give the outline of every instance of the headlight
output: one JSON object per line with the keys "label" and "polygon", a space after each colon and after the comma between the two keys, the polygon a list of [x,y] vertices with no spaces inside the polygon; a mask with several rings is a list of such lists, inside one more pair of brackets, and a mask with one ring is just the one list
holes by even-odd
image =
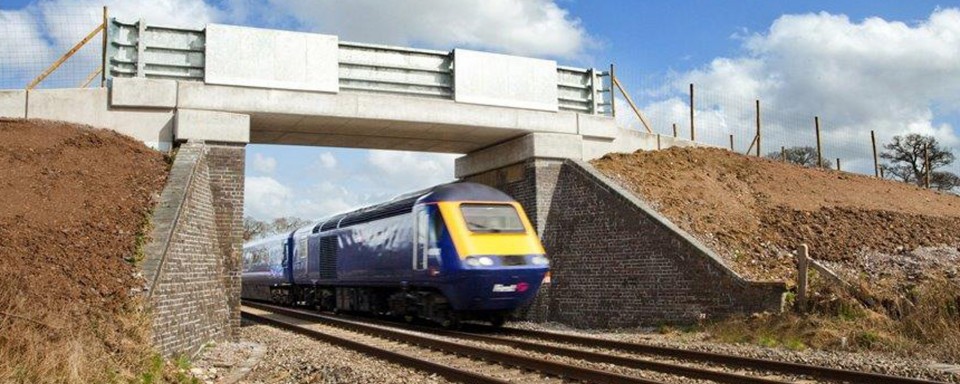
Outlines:
{"label": "headlight", "polygon": [[474,267],[482,267],[480,266],[486,267],[493,266],[494,262],[493,258],[485,256],[476,257],[472,256],[465,259],[465,263],[469,266]]}
{"label": "headlight", "polygon": [[538,256],[534,256],[531,260],[532,264],[537,265],[549,265],[549,261],[546,257],[541,255],[536,255]]}

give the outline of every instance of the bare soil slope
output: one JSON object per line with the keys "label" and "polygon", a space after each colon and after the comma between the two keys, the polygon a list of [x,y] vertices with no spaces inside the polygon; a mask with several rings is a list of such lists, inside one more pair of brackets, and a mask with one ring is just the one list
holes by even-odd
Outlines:
{"label": "bare soil slope", "polygon": [[0,382],[103,382],[124,375],[123,368],[140,362],[129,361],[130,352],[144,347],[146,335],[139,309],[129,292],[143,286],[132,263],[150,211],[165,182],[168,167],[163,155],[134,140],[111,131],[51,121],[0,119],[0,285]]}
{"label": "bare soil slope", "polygon": [[[592,162],[595,167],[651,204],[667,217],[715,250],[736,270],[747,278],[763,280],[792,280],[795,273],[791,252],[802,243],[808,243],[813,258],[856,269],[868,268],[875,261],[897,265],[927,263],[929,268],[919,271],[900,268],[896,271],[865,271],[880,274],[946,273],[951,278],[956,276],[956,264],[947,262],[955,257],[960,243],[960,197],[921,189],[907,184],[834,171],[812,169],[770,160],[739,155],[726,150],[707,148],[672,148],[661,151],[609,155]],[[922,247],[937,247],[937,257],[929,257]]]}

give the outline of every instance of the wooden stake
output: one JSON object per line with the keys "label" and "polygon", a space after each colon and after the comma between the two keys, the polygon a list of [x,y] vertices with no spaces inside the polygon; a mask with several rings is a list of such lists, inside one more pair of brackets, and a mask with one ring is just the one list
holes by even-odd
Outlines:
{"label": "wooden stake", "polygon": [[840,171],[841,171],[841,162],[840,158],[837,158],[836,161],[837,170]]}
{"label": "wooden stake", "polygon": [[734,136],[735,135],[731,134],[729,136],[729,141],[730,149],[731,151],[735,151],[734,146]]}
{"label": "wooden stake", "polygon": [[690,113],[690,135],[691,141],[696,141],[695,121],[694,116],[695,107],[694,100],[695,100],[694,95],[694,85],[692,82],[689,86],[690,108],[689,115]]}
{"label": "wooden stake", "polygon": [[657,135],[656,133],[657,145],[657,150],[661,150],[661,137],[659,133]]}
{"label": "wooden stake", "polygon": [[26,90],[31,90],[34,88],[54,71],[58,68],[68,59],[93,38],[98,33],[104,28],[104,25],[100,25],[92,31],[83,39],[72,48],[68,52],[62,56],[30,83],[27,85]]}
{"label": "wooden stake", "polygon": [[616,117],[616,110],[614,88],[614,83],[613,79],[615,78],[615,68],[613,63],[611,63],[609,73],[608,73],[610,81],[610,91],[609,89],[610,100],[611,116]]}
{"label": "wooden stake", "polygon": [[797,259],[798,272],[797,279],[797,293],[796,297],[797,303],[797,307],[800,312],[805,312],[806,308],[807,292],[807,283],[809,252],[809,247],[805,244],[801,244],[801,245]]}
{"label": "wooden stake", "polygon": [[85,81],[80,84],[78,88],[86,88],[96,77],[98,75],[102,73],[102,68],[97,68],[95,71],[91,72],[85,80]]}
{"label": "wooden stake", "polygon": [[673,137],[676,138],[678,137],[678,133],[677,124],[675,123],[672,124],[673,132]]}
{"label": "wooden stake", "polygon": [[885,179],[884,171],[885,170],[881,167],[879,171],[880,171],[880,177],[881,179]]}
{"label": "wooden stake", "polygon": [[761,118],[760,101],[755,99],[756,107],[756,156],[759,157],[761,156]]}
{"label": "wooden stake", "polygon": [[785,149],[785,146],[781,146],[781,155],[782,161],[786,162],[787,160]]}
{"label": "wooden stake", "polygon": [[644,126],[648,133],[653,133],[653,132],[649,123],[642,113],[640,111],[624,88],[616,77],[611,77],[614,83],[620,91],[631,108]]}
{"label": "wooden stake", "polygon": [[931,173],[929,157],[929,146],[924,146],[924,156],[925,184],[926,188],[930,189],[931,181]]}
{"label": "wooden stake", "polygon": [[818,116],[815,116],[815,130],[816,134],[817,154],[817,162],[818,168],[823,168],[822,155],[821,139],[820,132],[820,121]]}
{"label": "wooden stake", "polygon": [[102,88],[105,86],[106,78],[108,38],[109,23],[108,18],[108,7],[104,5],[103,9],[102,24],[103,27],[102,32],[102,50],[101,65],[100,70],[101,76],[100,87]]}
{"label": "wooden stake", "polygon": [[876,142],[874,130],[871,130],[871,138],[873,155],[873,159],[875,171],[875,177],[881,177],[880,173],[880,169],[878,161]]}

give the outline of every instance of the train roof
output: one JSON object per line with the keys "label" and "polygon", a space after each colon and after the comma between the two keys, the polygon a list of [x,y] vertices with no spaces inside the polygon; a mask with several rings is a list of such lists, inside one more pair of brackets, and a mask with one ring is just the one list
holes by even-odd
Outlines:
{"label": "train roof", "polygon": [[314,233],[393,216],[411,211],[413,206],[418,203],[428,203],[448,201],[477,201],[510,202],[514,201],[510,196],[494,188],[480,184],[469,182],[453,182],[455,183],[442,184],[422,190],[400,195],[386,202],[335,215],[322,220],[313,229]]}
{"label": "train roof", "polygon": [[469,182],[454,182],[439,185],[417,191],[399,195],[385,202],[334,215],[315,221],[310,225],[290,231],[249,242],[244,247],[256,246],[265,243],[271,243],[304,233],[316,233],[393,216],[410,212],[416,203],[430,203],[451,201],[514,202],[512,197],[496,189],[485,185]]}

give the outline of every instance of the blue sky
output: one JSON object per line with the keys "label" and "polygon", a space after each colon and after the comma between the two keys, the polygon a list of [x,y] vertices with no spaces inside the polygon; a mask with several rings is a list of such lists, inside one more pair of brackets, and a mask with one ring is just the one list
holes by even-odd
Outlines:
{"label": "blue sky", "polygon": [[[686,83],[695,82],[703,96],[697,112],[704,139],[720,145],[733,133],[742,152],[750,139],[745,132],[755,98],[763,99],[770,149],[811,142],[812,115],[822,115],[829,157],[842,157],[853,171],[869,170],[869,148],[864,145],[872,128],[882,142],[896,134],[915,132],[936,135],[943,143],[960,148],[956,126],[960,126],[960,32],[960,3],[939,1],[639,1],[505,0],[419,1],[244,0],[173,0],[165,1],[107,1],[115,15],[142,16],[151,22],[194,25],[213,22],[337,34],[344,40],[443,49],[465,47],[555,59],[563,65],[604,68],[616,62],[619,77],[660,132],[668,135],[670,122],[683,122]],[[247,152],[247,213],[262,219],[283,215],[317,217],[451,179],[454,155],[423,154],[326,148],[250,145]],[[101,0],[0,0],[0,20],[7,23],[0,49],[22,48],[23,41],[11,46],[12,26],[35,24],[54,52],[69,43],[57,41],[58,36],[83,32],[57,32],[65,21],[72,14],[96,16]],[[0,88],[18,84],[16,62],[0,60]],[[622,113],[621,125],[637,127],[637,121]]]}

